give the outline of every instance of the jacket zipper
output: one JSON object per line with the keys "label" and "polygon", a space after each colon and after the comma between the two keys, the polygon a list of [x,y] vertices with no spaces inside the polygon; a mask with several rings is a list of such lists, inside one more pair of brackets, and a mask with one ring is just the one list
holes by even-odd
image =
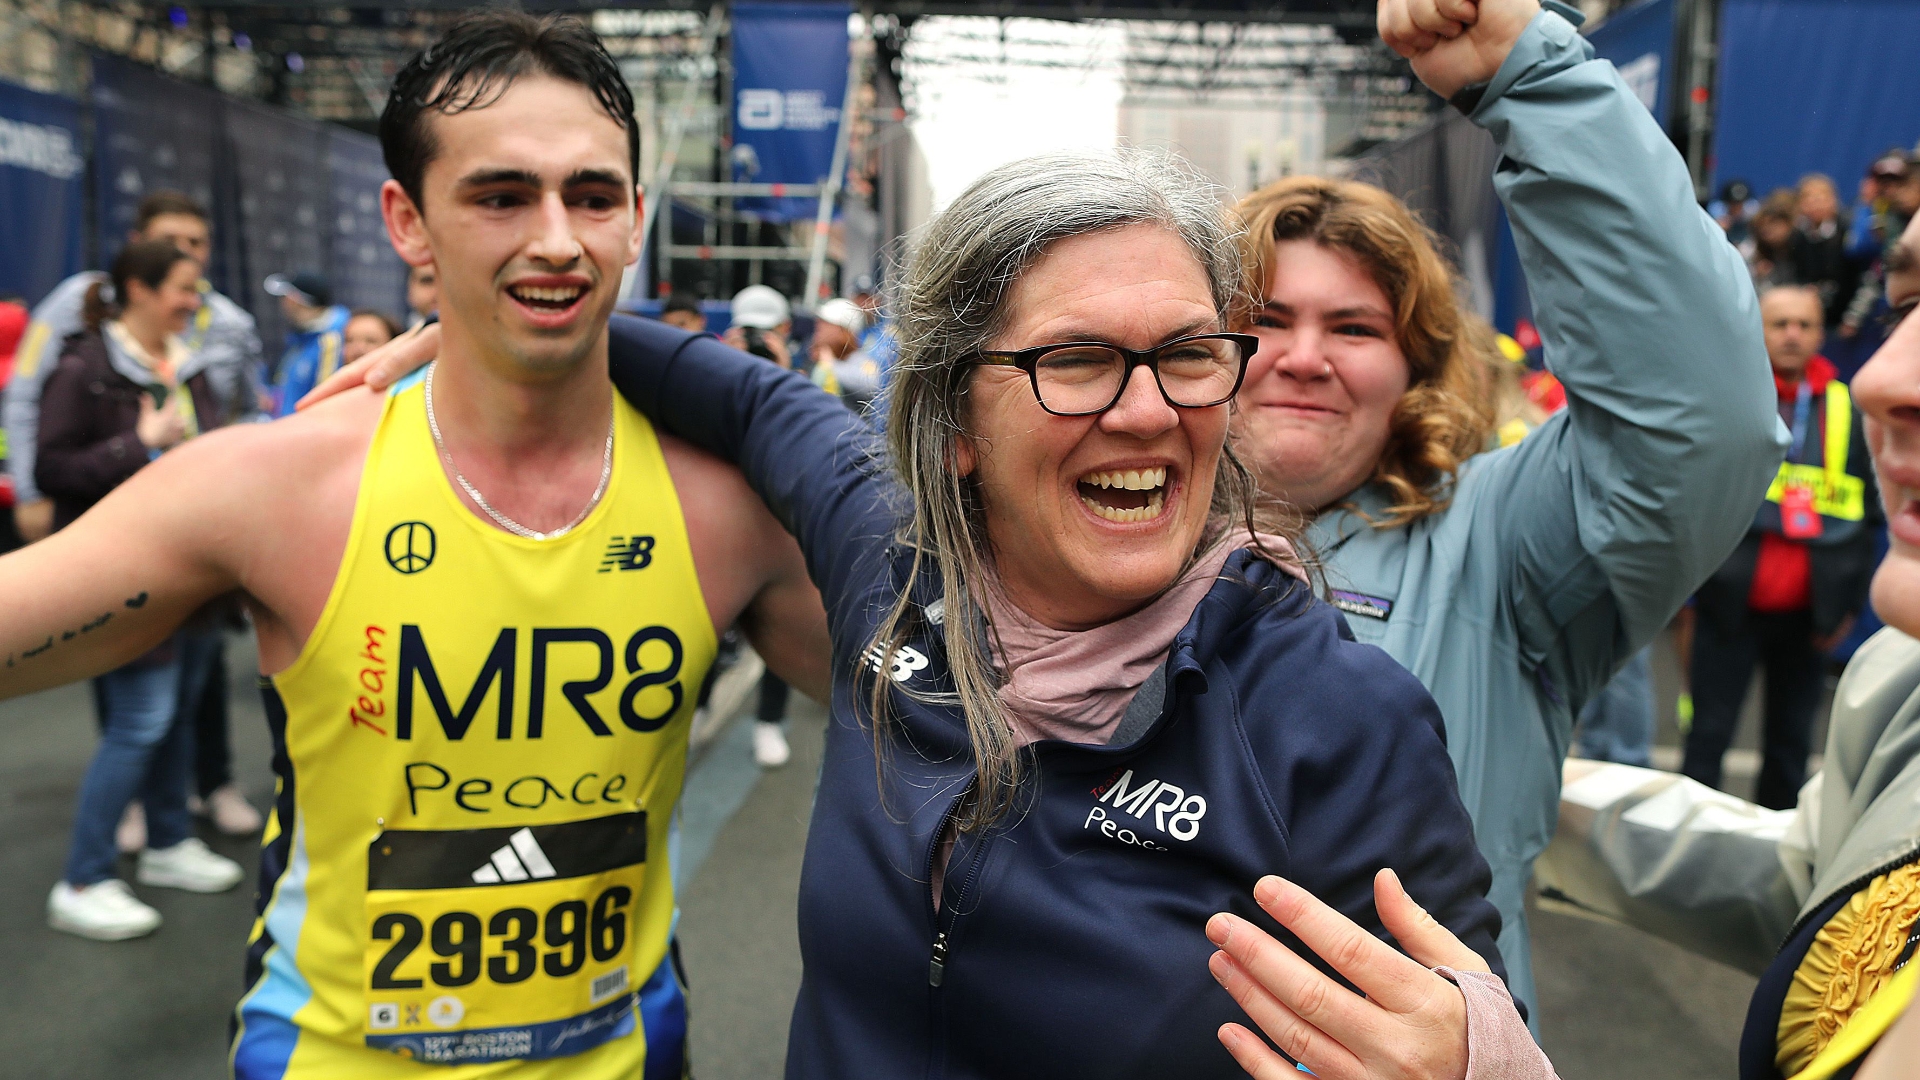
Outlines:
{"label": "jacket zipper", "polygon": [[1797,919],[1776,949],[1776,953],[1797,935],[1817,912],[1837,897],[1854,893],[1874,879],[1915,861],[1920,855],[1920,848],[1914,848],[1897,858],[1862,874],[1842,887],[1832,890],[1817,903],[1810,906],[1806,914]]}
{"label": "jacket zipper", "polygon": [[[935,911],[935,933],[932,944],[928,972],[929,986],[936,989],[942,986],[950,948],[950,935],[957,917],[957,909],[969,894],[979,867],[987,837],[978,838],[968,856],[965,874],[950,904],[943,903]],[[971,782],[949,811],[936,835],[929,857],[929,867],[931,871],[932,860],[939,857],[941,845],[948,829],[954,827],[954,819],[974,789]],[[942,874],[942,889],[950,879],[949,874]],[[950,861],[945,869],[950,872],[953,868]],[[929,890],[929,902],[933,898]]]}
{"label": "jacket zipper", "polygon": [[948,950],[948,933],[942,930],[936,932],[929,968],[929,986],[937,988],[943,984],[944,968]]}

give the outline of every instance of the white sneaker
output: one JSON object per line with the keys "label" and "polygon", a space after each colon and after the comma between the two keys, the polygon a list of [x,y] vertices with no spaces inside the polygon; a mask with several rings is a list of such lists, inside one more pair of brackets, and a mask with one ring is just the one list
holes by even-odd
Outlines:
{"label": "white sneaker", "polygon": [[753,738],[754,758],[757,764],[764,768],[779,768],[790,760],[791,750],[780,725],[776,722],[756,721]]}
{"label": "white sneaker", "polygon": [[229,783],[216,789],[205,800],[207,814],[221,833],[231,836],[245,836],[259,831],[262,826],[262,815],[247,800],[236,785]]}
{"label": "white sneaker", "polygon": [[75,888],[64,881],[55,885],[48,899],[47,910],[49,927],[95,940],[108,941],[124,940],[149,934],[160,925],[162,918],[159,912],[139,900],[123,880],[108,879],[87,887]]}
{"label": "white sneaker", "polygon": [[223,892],[237,885],[244,877],[244,871],[239,864],[212,851],[199,838],[189,838],[169,848],[144,850],[140,855],[137,879],[143,885],[174,888],[201,893]]}
{"label": "white sneaker", "polygon": [[115,839],[117,848],[124,854],[135,854],[146,848],[147,834],[143,804],[137,800],[129,803],[116,829]]}

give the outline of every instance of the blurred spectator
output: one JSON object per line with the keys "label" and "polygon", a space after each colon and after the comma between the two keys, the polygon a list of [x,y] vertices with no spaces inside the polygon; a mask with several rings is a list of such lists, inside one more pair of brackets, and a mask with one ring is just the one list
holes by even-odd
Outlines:
{"label": "blurred spectator", "polygon": [[1731,743],[1756,662],[1765,672],[1764,755],[1755,801],[1774,810],[1793,806],[1803,781],[1814,717],[1824,684],[1826,652],[1845,639],[1865,598],[1874,563],[1874,529],[1882,516],[1857,410],[1829,360],[1819,354],[1823,333],[1819,295],[1807,286],[1775,286],[1761,293],[1761,315],[1782,418],[1791,428],[1790,451],[1742,543],[1696,595],[1697,618],[1692,651],[1693,724],[1687,736],[1683,773],[1708,786],[1720,786],[1724,753]]}
{"label": "blurred spectator", "polygon": [[361,309],[351,312],[343,331],[343,363],[351,363],[397,336],[401,331],[396,321],[383,312],[372,309]]}
{"label": "blurred spectator", "polygon": [[[722,338],[727,344],[791,369],[794,351],[788,336],[791,329],[791,309],[786,297],[766,285],[750,285],[735,295],[731,303],[731,324]],[[770,670],[762,676],[753,740],[755,762],[764,768],[777,768],[789,762],[791,752],[784,730],[790,687]],[[827,388],[837,393],[837,383]]]}
{"label": "blurred spectator", "polygon": [[1837,327],[1852,296],[1858,274],[1846,253],[1846,231],[1836,187],[1830,178],[1821,174],[1811,174],[1801,179],[1796,192],[1797,221],[1792,243],[1795,270],[1799,283],[1815,288],[1821,298],[1825,327]]}
{"label": "blurred spectator", "polygon": [[782,367],[793,368],[793,348],[789,338],[791,327],[791,308],[786,298],[777,291],[766,285],[750,285],[735,295],[731,303],[731,324],[722,339],[733,347],[767,359]]}
{"label": "blurred spectator", "polygon": [[273,376],[273,416],[291,415],[298,401],[310,390],[337,370],[343,361],[343,332],[350,315],[346,308],[333,304],[331,287],[325,276],[309,270],[290,275],[274,273],[262,284],[266,292],[277,297],[289,324],[286,349]]}
{"label": "blurred spectator", "polygon": [[1859,285],[1841,318],[1840,335],[1851,338],[1860,333],[1877,311],[1884,311],[1885,272],[1889,257],[1915,212],[1920,209],[1920,171],[1903,151],[1893,151],[1875,161],[1862,185],[1862,205],[1856,209],[1855,228],[1849,239],[1849,256],[1864,269]]}
{"label": "blurred spectator", "polygon": [[852,407],[865,414],[880,389],[880,364],[859,346],[860,337],[866,328],[866,318],[861,309],[850,300],[832,299],[822,304],[815,314],[815,329],[811,347],[816,382],[825,384],[820,372],[829,371],[837,382],[839,395]]}
{"label": "blurred spectator", "polygon": [[[41,381],[51,372],[68,337],[83,330],[84,296],[94,284],[108,281],[108,274],[89,270],[62,281],[37,304],[5,395],[4,422],[11,451],[8,465],[16,490],[15,518],[24,541],[43,538],[51,529],[53,508],[34,482]],[[186,372],[206,371],[226,420],[252,417],[265,409],[257,376],[263,350],[253,317],[202,279],[199,284],[202,303],[183,338],[190,354]],[[211,252],[210,222],[206,210],[184,193],[163,190],[150,193],[140,201],[129,241],[167,240],[204,266]]]}
{"label": "blurred spectator", "polygon": [[1769,194],[1752,218],[1750,235],[1740,249],[1747,262],[1757,288],[1798,283],[1798,277],[1793,251],[1795,232],[1796,204],[1794,193],[1788,189],[1779,189]]}
{"label": "blurred spectator", "polygon": [[1709,212],[1726,232],[1730,242],[1737,246],[1744,244],[1751,234],[1751,219],[1761,205],[1754,197],[1751,187],[1745,180],[1731,179],[1723,185],[1719,197],[1708,206]]}
{"label": "blurred spectator", "polygon": [[[4,394],[6,385],[11,376],[17,348],[26,331],[29,320],[28,309],[19,297],[0,298],[0,394]],[[15,499],[14,484],[6,469],[8,452],[4,430],[0,432],[0,554],[20,545],[20,539],[13,522],[12,509]]]}
{"label": "blurred spectator", "polygon": [[1489,393],[1494,415],[1495,434],[1499,446],[1504,447],[1517,443],[1558,409],[1545,407],[1528,393],[1526,351],[1516,339],[1505,334],[1496,334],[1493,347],[1475,350],[1487,360]]}
{"label": "blurred spectator", "polygon": [[886,313],[882,300],[870,275],[859,275],[854,284],[853,303],[861,309],[867,324],[859,337],[859,347],[879,366],[883,380],[886,372],[897,356],[898,348],[893,332],[891,319]]}
{"label": "blurred spectator", "polygon": [[685,292],[673,292],[662,307],[661,321],[693,333],[705,332],[706,327],[706,319],[697,298]]}
{"label": "blurred spectator", "polygon": [[[222,421],[223,412],[206,370],[185,374],[191,353],[179,337],[200,307],[200,264],[166,240],[145,240],[128,245],[114,261],[110,282],[94,282],[86,292],[83,333],[70,338],[43,388],[35,477],[54,504],[54,527],[62,527],[164,452]],[[48,899],[48,922],[56,929],[106,941],[148,934],[161,918],[114,875],[116,825],[136,795],[146,807],[145,831],[153,842],[140,856],[138,878],[142,884],[208,893],[229,890],[245,876],[239,865],[212,852],[194,835],[186,791],[194,741],[189,716],[197,714],[220,638],[216,627],[191,625],[148,654],[95,680],[104,736],[81,787],[67,867]]]}
{"label": "blurred spectator", "polygon": [[410,312],[409,326],[417,326],[436,313],[438,306],[438,291],[437,268],[432,262],[419,266],[410,267],[407,286],[407,301]]}

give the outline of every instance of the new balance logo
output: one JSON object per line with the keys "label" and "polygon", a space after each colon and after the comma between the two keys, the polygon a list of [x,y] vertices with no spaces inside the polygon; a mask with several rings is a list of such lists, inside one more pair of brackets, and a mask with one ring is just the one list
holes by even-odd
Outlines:
{"label": "new balance logo", "polygon": [[649,535],[612,536],[597,572],[606,573],[616,569],[624,572],[644,569],[650,565],[652,552],[656,542],[654,537]]}
{"label": "new balance logo", "polygon": [[927,656],[911,646],[903,646],[892,654],[890,659],[886,658],[882,646],[876,643],[870,647],[864,655],[865,662],[876,672],[884,673],[894,682],[905,682],[918,672],[928,667],[930,661]]}
{"label": "new balance logo", "polygon": [[509,843],[494,852],[487,863],[472,872],[472,880],[479,884],[495,884],[556,877],[556,871],[528,827],[522,828],[508,836]]}

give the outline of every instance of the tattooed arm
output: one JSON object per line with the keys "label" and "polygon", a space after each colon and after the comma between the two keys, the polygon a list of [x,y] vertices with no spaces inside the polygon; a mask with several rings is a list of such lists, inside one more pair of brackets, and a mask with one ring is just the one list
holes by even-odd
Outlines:
{"label": "tattooed arm", "polygon": [[263,670],[272,672],[291,663],[320,615],[346,540],[366,445],[380,412],[375,394],[342,394],[339,403],[271,424],[239,425],[195,438],[143,468],[71,525],[49,538],[0,558],[0,699],[100,674],[130,661],[160,643],[207,602],[237,589],[245,593],[256,624]]}
{"label": "tattooed arm", "polygon": [[192,486],[157,464],[143,470],[63,531],[0,559],[0,674],[0,698],[100,674],[136,657],[160,642],[205,602],[233,587],[232,577],[212,565],[184,522],[206,512]]}

